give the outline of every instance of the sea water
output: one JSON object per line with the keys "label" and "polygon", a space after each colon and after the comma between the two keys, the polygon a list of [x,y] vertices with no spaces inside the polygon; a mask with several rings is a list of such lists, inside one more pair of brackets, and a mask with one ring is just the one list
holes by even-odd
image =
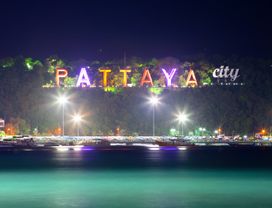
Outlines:
{"label": "sea water", "polygon": [[113,208],[122,207],[140,208],[145,207],[203,207],[245,207],[249,208],[264,207],[272,207],[272,172],[270,159],[272,154],[271,150],[255,149],[225,149],[219,148],[178,151],[161,151],[114,149],[116,150],[81,151],[77,152],[71,151],[63,152],[53,151],[8,151],[0,152],[0,207],[7,208],[19,207],[23,208],[38,207],[42,208],[61,207],[65,208],[74,207],[109,207]]}

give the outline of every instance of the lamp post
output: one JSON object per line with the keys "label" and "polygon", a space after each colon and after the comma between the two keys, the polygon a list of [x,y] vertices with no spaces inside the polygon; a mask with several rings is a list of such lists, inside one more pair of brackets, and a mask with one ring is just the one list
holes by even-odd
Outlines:
{"label": "lamp post", "polygon": [[206,131],[206,128],[199,127],[199,129],[201,136],[203,136],[205,131]]}
{"label": "lamp post", "polygon": [[152,111],[153,115],[152,119],[153,117],[152,122],[152,134],[154,138],[155,135],[155,108],[156,106],[159,102],[159,98],[156,96],[152,96],[149,100],[152,105]]}
{"label": "lamp post", "polygon": [[68,100],[66,96],[63,95],[58,98],[58,103],[62,105],[62,136],[66,135],[65,134],[64,132],[65,126],[65,116],[64,118],[65,112],[65,104],[66,104]]}
{"label": "lamp post", "polygon": [[75,114],[73,117],[73,121],[76,123],[77,127],[77,136],[79,136],[79,129],[80,123],[82,120],[82,116],[78,114]]}
{"label": "lamp post", "polygon": [[188,121],[188,115],[183,112],[184,113],[180,113],[177,115],[177,119],[179,123],[180,125],[181,123],[181,136],[184,136],[183,127],[185,122]]}

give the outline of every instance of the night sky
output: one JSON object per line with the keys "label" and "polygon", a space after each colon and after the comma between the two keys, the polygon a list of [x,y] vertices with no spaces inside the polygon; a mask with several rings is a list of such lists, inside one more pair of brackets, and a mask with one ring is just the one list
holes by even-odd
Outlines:
{"label": "night sky", "polygon": [[231,55],[246,56],[269,57],[272,53],[272,8],[268,1],[181,1],[155,1],[151,0],[141,1],[78,1],[11,1],[1,1],[0,20],[1,29],[0,40],[0,58],[20,55],[38,58],[44,58],[50,55],[57,55],[63,58],[73,59],[84,58],[89,60],[96,59],[110,59],[122,57],[125,51],[128,56],[137,56],[145,58],[173,56],[177,57],[195,55],[202,53],[208,55],[217,54],[229,56]]}

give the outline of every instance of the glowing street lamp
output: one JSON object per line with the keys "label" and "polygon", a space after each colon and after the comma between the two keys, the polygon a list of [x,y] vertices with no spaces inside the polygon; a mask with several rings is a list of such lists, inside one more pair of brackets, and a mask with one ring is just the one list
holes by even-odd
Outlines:
{"label": "glowing street lamp", "polygon": [[78,114],[75,114],[73,117],[73,121],[76,123],[77,127],[77,136],[79,136],[79,129],[80,123],[82,120],[82,116]]}
{"label": "glowing street lamp", "polygon": [[202,137],[203,135],[203,134],[206,130],[206,128],[204,128],[200,127],[199,130],[201,134]]}
{"label": "glowing street lamp", "polygon": [[64,112],[65,108],[65,104],[68,102],[68,98],[64,95],[61,96],[57,98],[59,99],[57,100],[60,105],[62,105],[62,133],[63,137],[65,135],[64,132],[64,128],[65,130],[64,126],[65,128],[64,115],[65,115]]}
{"label": "glowing street lamp", "polygon": [[183,127],[185,122],[188,121],[188,115],[186,113],[182,112],[183,113],[179,113],[177,116],[177,119],[179,123],[180,125],[181,123],[181,129],[182,131],[181,136],[185,135],[183,133]]}
{"label": "glowing street lamp", "polygon": [[261,132],[262,135],[265,135],[266,134],[266,130],[264,129],[262,129]]}
{"label": "glowing street lamp", "polygon": [[152,135],[155,136],[155,108],[159,103],[159,98],[157,96],[153,96],[149,98],[149,102],[150,102],[153,108],[152,107],[153,113],[153,128]]}

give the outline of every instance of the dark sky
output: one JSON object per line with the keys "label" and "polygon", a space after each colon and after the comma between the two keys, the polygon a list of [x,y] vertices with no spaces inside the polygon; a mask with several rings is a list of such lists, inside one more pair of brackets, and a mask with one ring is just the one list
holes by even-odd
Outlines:
{"label": "dark sky", "polygon": [[195,55],[199,53],[229,55],[235,54],[241,56],[267,56],[272,55],[272,8],[268,1],[244,1],[240,0],[216,1],[173,1],[169,0],[163,1],[144,0],[130,1],[83,1],[77,0],[57,1],[42,0],[30,1],[1,1],[0,20],[0,57],[21,55],[39,58],[44,58],[50,55],[58,55],[63,58],[76,59],[80,58],[93,59],[99,58],[108,59],[122,57],[125,50],[128,56],[139,56],[145,58],[171,56],[179,57],[189,55]]}

